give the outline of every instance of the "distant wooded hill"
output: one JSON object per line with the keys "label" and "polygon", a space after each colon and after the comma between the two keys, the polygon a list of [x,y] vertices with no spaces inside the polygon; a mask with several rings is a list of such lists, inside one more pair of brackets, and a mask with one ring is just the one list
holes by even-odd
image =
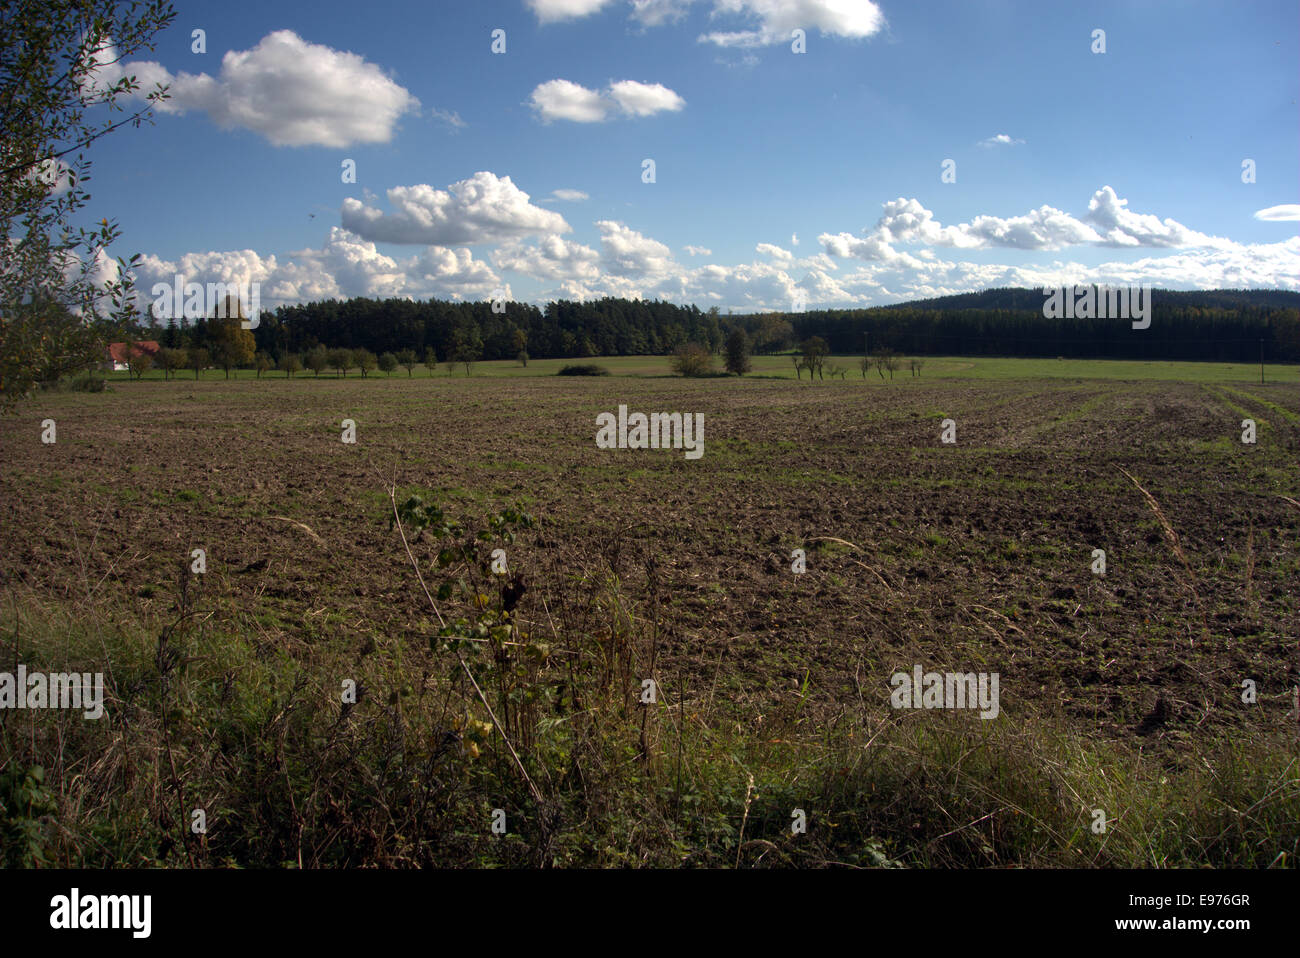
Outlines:
{"label": "distant wooded hill", "polygon": [[[1300,292],[1264,289],[1246,290],[1221,290],[1200,291],[1153,290],[1157,302],[1197,307],[1235,308],[1245,306],[1268,307],[1280,309],[1300,309]],[[1045,296],[1040,288],[1007,287],[894,304],[881,308],[888,309],[913,308],[940,309],[997,309],[1040,312]]]}
{"label": "distant wooded hill", "polygon": [[[835,354],[854,354],[886,348],[905,355],[947,355],[1239,361],[1259,361],[1261,345],[1269,362],[1300,362],[1300,293],[1272,290],[1152,291],[1151,327],[1135,331],[1128,319],[1049,319],[1043,316],[1044,293],[1038,289],[1005,288],[872,308],[728,315],[665,302],[606,298],[584,302],[556,301],[542,307],[512,302],[496,313],[488,302],[467,302],[353,299],[288,306],[263,315],[254,334],[259,348],[277,359],[285,353],[303,353],[318,345],[394,353],[409,349],[421,357],[432,347],[443,361],[457,355],[489,360],[512,359],[525,351],[531,358],[566,358],[611,355],[663,355],[691,341],[719,351],[732,327],[744,328],[756,353],[778,352],[819,335]],[[146,336],[168,346],[205,345],[206,322],[157,330]]]}

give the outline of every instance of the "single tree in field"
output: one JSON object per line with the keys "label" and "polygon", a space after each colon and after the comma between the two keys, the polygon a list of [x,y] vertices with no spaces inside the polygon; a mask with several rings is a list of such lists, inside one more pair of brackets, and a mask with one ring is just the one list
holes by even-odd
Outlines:
{"label": "single tree in field", "polygon": [[805,366],[809,370],[811,379],[812,371],[816,371],[819,379],[823,379],[822,368],[829,351],[827,344],[821,337],[815,336],[803,342],[800,347]]}
{"label": "single tree in field", "polygon": [[521,350],[516,357],[516,361],[526,368],[530,357],[526,350]]}
{"label": "single tree in field", "polygon": [[888,350],[884,358],[884,364],[889,373],[889,377],[892,382],[896,371],[900,365],[900,358],[892,350]]}
{"label": "single tree in field", "polygon": [[224,370],[225,378],[229,379],[230,371],[236,364],[234,357],[232,352],[223,348],[222,342],[214,341],[209,341],[208,350],[210,366]]}
{"label": "single tree in field", "polygon": [[679,375],[687,377],[696,377],[706,375],[712,371],[713,355],[706,345],[692,342],[678,347],[674,352],[671,364],[673,371]]}
{"label": "single tree in field", "polygon": [[232,369],[253,362],[256,352],[256,343],[251,331],[243,327],[244,313],[242,306],[236,297],[228,296],[213,308],[214,316],[208,320],[207,334],[213,360],[224,369],[227,380]]}
{"label": "single tree in field", "polygon": [[261,374],[274,368],[275,365],[270,355],[263,351],[259,351],[255,354],[254,361],[254,365],[257,377],[260,379]]}
{"label": "single tree in field", "polygon": [[328,351],[328,361],[330,368],[337,370],[340,376],[345,377],[348,369],[353,365],[353,355],[351,350],[346,349],[336,348]]}
{"label": "single tree in field", "polygon": [[394,371],[398,368],[399,364],[397,356],[391,352],[385,352],[380,354],[377,360],[378,368],[383,371],[390,377]]}
{"label": "single tree in field", "polygon": [[318,345],[307,352],[305,358],[305,365],[309,369],[318,377],[322,371],[330,367],[329,353],[324,346]]}
{"label": "single tree in field", "polygon": [[[41,381],[80,371],[98,362],[106,343],[132,338],[128,328],[139,317],[130,274],[140,257],[117,261],[113,281],[98,281],[99,270],[114,262],[104,254],[121,235],[117,225],[104,217],[90,229],[76,221],[90,198],[84,187],[91,161],[87,149],[98,139],[123,126],[151,122],[153,106],[167,95],[162,87],[147,90],[120,65],[154,47],[154,37],[176,17],[167,2],[120,3],[116,0],[8,0],[0,5],[0,410],[9,411]],[[123,102],[135,98],[140,109],[123,115]]]}
{"label": "single tree in field", "polygon": [[412,377],[414,368],[418,363],[418,359],[415,352],[410,349],[403,349],[396,356],[398,363],[408,371],[408,378]]}
{"label": "single tree in field", "polygon": [[889,377],[892,381],[894,372],[898,367],[899,361],[896,353],[888,347],[881,347],[875,351],[874,358],[875,366],[881,378],[885,380],[885,373],[889,371]]}
{"label": "single tree in field", "polygon": [[286,378],[292,378],[294,374],[302,370],[302,363],[297,354],[293,353],[285,353],[281,357],[277,365],[278,369],[286,373]]}
{"label": "single tree in field", "polygon": [[164,348],[159,350],[158,361],[164,371],[165,378],[173,378],[176,372],[187,367],[188,363],[188,355],[186,350],[182,348]]}
{"label": "single tree in field", "polygon": [[873,367],[874,361],[870,355],[864,355],[859,361],[859,366],[863,380],[866,378],[866,373]]}
{"label": "single tree in field", "polygon": [[144,374],[153,366],[154,358],[152,353],[131,342],[126,342],[125,347],[125,360],[128,367],[128,377],[138,381],[142,379]]}
{"label": "single tree in field", "polygon": [[471,375],[472,364],[480,359],[483,351],[483,344],[477,327],[460,329],[456,331],[452,353],[448,360],[454,364],[464,364],[467,376]]}
{"label": "single tree in field", "polygon": [[922,368],[924,364],[924,360],[917,358],[910,359],[910,367],[913,377],[920,377]]}
{"label": "single tree in field", "polygon": [[527,351],[527,331],[521,328],[516,327],[512,333],[512,347],[518,361],[526,368],[529,357]]}
{"label": "single tree in field", "polygon": [[742,376],[751,369],[749,340],[743,329],[737,326],[728,335],[725,345],[725,366],[728,372]]}
{"label": "single tree in field", "polygon": [[377,359],[375,355],[367,349],[363,348],[353,350],[352,357],[352,364],[360,369],[363,378],[365,379],[369,371],[375,369],[377,365]]}
{"label": "single tree in field", "polygon": [[431,345],[425,349],[423,361],[426,368],[430,376],[432,376],[436,368],[438,361],[436,350]]}
{"label": "single tree in field", "polygon": [[201,371],[205,370],[211,364],[211,360],[209,352],[206,348],[192,348],[188,350],[188,360],[189,368],[193,369],[195,373],[195,379],[199,380]]}
{"label": "single tree in field", "polygon": [[804,361],[802,356],[798,353],[792,353],[791,358],[792,362],[796,371],[797,379],[801,379],[801,375],[804,367]]}

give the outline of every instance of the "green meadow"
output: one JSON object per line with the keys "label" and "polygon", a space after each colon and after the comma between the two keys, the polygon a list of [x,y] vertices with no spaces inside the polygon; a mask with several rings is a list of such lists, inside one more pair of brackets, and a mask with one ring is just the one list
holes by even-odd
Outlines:
{"label": "green meadow", "polygon": [[[1259,383],[1259,364],[1123,360],[1037,359],[987,357],[921,357],[920,379],[960,379],[1006,381],[1050,379],[1157,381],[1200,383]],[[515,361],[484,361],[472,363],[470,375],[481,377],[520,377],[553,376],[564,366],[574,364],[599,364],[613,376],[642,377],[671,377],[670,359],[664,356],[617,356],[611,357],[530,360],[526,368]],[[753,356],[753,368],[746,378],[796,379],[790,354]],[[890,382],[871,369],[864,378],[858,367],[860,356],[829,356],[826,367],[834,363],[846,368],[845,380],[878,385]],[[1300,382],[1300,364],[1265,364],[1265,382]],[[465,377],[465,367],[441,364],[431,372],[424,366],[415,367],[412,378]],[[373,370],[365,378],[383,381],[411,378],[403,368],[390,376]],[[894,376],[895,383],[916,378],[909,370],[906,356]],[[316,376],[306,371],[295,374],[295,379],[336,379],[339,375],[331,370]],[[201,374],[203,380],[226,379],[223,371],[210,369]],[[230,378],[257,379],[255,371],[233,370]],[[163,371],[155,368],[145,373],[144,381],[163,380]],[[130,377],[125,371],[104,374],[111,381],[127,381]],[[264,372],[261,378],[284,379],[284,372]],[[176,373],[177,380],[194,379],[192,370]],[[355,369],[345,378],[362,378]]]}

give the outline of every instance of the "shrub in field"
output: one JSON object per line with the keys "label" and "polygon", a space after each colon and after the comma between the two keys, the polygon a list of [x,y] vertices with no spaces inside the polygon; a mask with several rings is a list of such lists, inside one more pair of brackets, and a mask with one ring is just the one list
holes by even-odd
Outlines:
{"label": "shrub in field", "polygon": [[72,376],[66,376],[56,379],[45,379],[38,382],[38,387],[41,392],[90,392],[94,393],[103,392],[108,387],[106,379],[92,370],[88,371]]}
{"label": "shrub in field", "polygon": [[713,357],[710,351],[704,346],[697,343],[689,343],[680,347],[674,352],[672,360],[672,370],[679,375],[690,377],[704,376],[712,372]]}
{"label": "shrub in field", "polygon": [[562,367],[557,373],[557,375],[566,376],[605,376],[610,374],[607,368],[594,364],[570,364]]}
{"label": "shrub in field", "polygon": [[106,380],[92,371],[88,371],[69,380],[69,388],[75,392],[85,392],[96,393],[103,392],[106,386]]}

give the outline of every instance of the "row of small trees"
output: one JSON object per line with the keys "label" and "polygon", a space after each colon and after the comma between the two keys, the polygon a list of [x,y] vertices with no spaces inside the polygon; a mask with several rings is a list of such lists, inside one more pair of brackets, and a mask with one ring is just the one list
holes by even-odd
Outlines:
{"label": "row of small trees", "polygon": [[[844,379],[848,371],[847,367],[829,361],[829,348],[821,337],[814,336],[802,342],[791,357],[798,379],[806,369],[811,381],[814,375],[823,380],[827,374]],[[712,373],[713,354],[704,346],[697,343],[690,343],[678,348],[673,354],[672,367],[677,374],[685,376],[706,376]],[[736,326],[729,335],[724,348],[725,366],[728,373],[743,375],[751,370],[750,342],[745,332]],[[859,368],[863,379],[874,368],[883,380],[887,374],[892,381],[897,370],[901,368],[903,360],[893,349],[883,347],[861,358]],[[909,368],[913,376],[919,376],[924,362],[916,357],[908,360]]]}
{"label": "row of small trees", "polygon": [[[409,377],[422,361],[431,375],[438,363],[436,351],[430,346],[421,358],[410,349],[376,355],[367,349],[347,349],[318,346],[302,354],[284,353],[277,362],[267,352],[257,351],[251,363],[258,376],[273,370],[284,372],[288,378],[307,369],[318,377],[322,372],[333,370],[342,378],[355,368],[364,377],[376,369],[390,376],[400,368],[405,368]],[[225,369],[228,379],[231,368],[248,364],[235,362],[231,351],[190,348],[162,348],[155,355],[136,348],[128,348],[127,362],[131,374],[139,379],[157,362],[168,379],[182,371],[193,370],[196,380],[203,370],[215,366]],[[799,379],[805,370],[823,380],[826,374],[844,379],[848,368],[829,361],[829,350],[821,337],[810,337],[791,357]],[[709,376],[713,371],[713,354],[705,345],[689,342],[675,350],[671,362],[674,373],[689,377]],[[726,342],[724,352],[725,368],[729,374],[743,375],[751,370],[750,343],[743,330],[734,327]],[[883,380],[887,371],[891,381],[903,360],[892,349],[882,348],[862,357],[858,365],[863,379],[873,367]],[[462,352],[447,359],[449,369],[462,364],[470,374],[474,359]],[[912,376],[919,376],[924,360],[913,358],[908,361]],[[521,354],[520,361],[526,363],[526,355]]]}
{"label": "row of small trees", "polygon": [[[810,381],[815,373],[819,379],[824,379],[825,374],[844,379],[849,369],[834,362],[828,363],[829,349],[825,341],[815,336],[804,341],[791,357],[796,370],[797,378],[801,378],[803,370],[809,371]],[[887,347],[883,347],[861,357],[858,364],[863,379],[874,368],[884,381],[886,372],[891,381],[904,360],[895,351]],[[908,361],[910,373],[915,377],[919,376],[925,361],[911,357]]]}
{"label": "row of small trees", "polygon": [[[429,347],[421,358],[412,350],[375,354],[366,349],[327,348],[320,346],[301,354],[285,353],[277,361],[266,352],[257,352],[250,363],[259,378],[263,373],[278,370],[290,378],[303,371],[310,371],[318,377],[321,373],[331,370],[344,377],[352,370],[359,370],[363,378],[376,369],[389,375],[403,367],[411,377],[415,367],[423,362],[431,375],[438,362],[436,351]],[[183,371],[193,371],[197,380],[202,371],[214,366],[225,369],[228,378],[231,369],[248,363],[226,363],[206,347],[188,348],[162,348],[154,356],[135,348],[126,359],[130,373],[138,379],[156,363],[164,372],[164,378],[171,378]],[[469,374],[473,360],[461,357],[448,360],[448,366],[464,365]]]}

